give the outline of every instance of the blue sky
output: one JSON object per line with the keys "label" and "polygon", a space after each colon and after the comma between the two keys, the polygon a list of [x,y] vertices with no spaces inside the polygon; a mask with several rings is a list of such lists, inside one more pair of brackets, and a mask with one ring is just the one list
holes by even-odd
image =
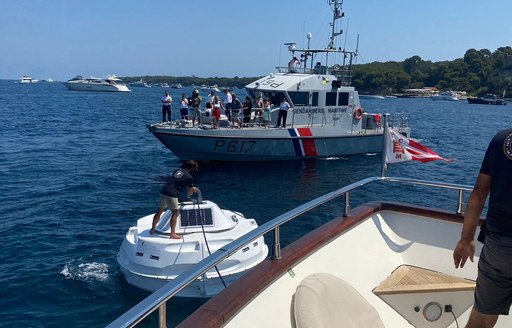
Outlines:
{"label": "blue sky", "polygon": [[[104,76],[111,73],[120,76],[158,75],[213,77],[260,76],[275,71],[275,66],[286,64],[291,56],[282,43],[295,41],[299,47],[306,45],[305,33],[312,33],[311,48],[324,48],[328,42],[331,14],[328,0],[261,0],[254,2],[235,0],[206,1],[149,0],[143,1],[81,0],[0,0],[0,79],[18,79],[25,74],[40,79],[66,80],[80,74],[86,76]],[[461,58],[468,48],[493,50],[511,44],[510,14],[512,10],[512,0],[479,1],[473,0],[432,0],[428,1],[406,0],[345,0],[343,6],[346,15],[341,24],[345,34],[338,39],[338,46],[354,51],[358,33],[360,38],[358,64],[376,61],[402,61],[416,54],[425,60],[440,61]]]}

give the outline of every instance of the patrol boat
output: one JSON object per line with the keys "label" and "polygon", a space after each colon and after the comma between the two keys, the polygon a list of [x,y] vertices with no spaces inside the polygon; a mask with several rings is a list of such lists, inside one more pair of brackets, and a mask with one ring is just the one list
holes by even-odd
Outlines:
{"label": "patrol boat", "polygon": [[[335,32],[336,21],[344,17],[339,1],[331,1],[332,13],[332,29],[328,46],[320,49],[304,48],[299,50],[295,43],[285,43],[292,56],[300,57],[301,67],[277,67],[277,72],[269,74],[247,85],[244,89],[253,100],[253,105],[258,97],[268,98],[272,104],[269,109],[270,113],[261,117],[256,116],[253,107],[250,123],[241,126],[241,114],[230,121],[223,121],[217,129],[213,129],[211,124],[193,125],[191,120],[178,120],[171,122],[147,124],[149,131],[181,160],[220,161],[278,161],[322,157],[327,158],[348,155],[380,152],[383,144],[382,114],[366,112],[361,105],[358,93],[351,84],[351,68],[358,51],[347,51],[336,46],[336,38],[342,32]],[[407,119],[404,114],[388,118],[391,127],[405,135],[411,134]],[[286,126],[282,128],[276,128],[280,102],[284,98],[289,104]],[[312,37],[308,33],[308,41]]]}

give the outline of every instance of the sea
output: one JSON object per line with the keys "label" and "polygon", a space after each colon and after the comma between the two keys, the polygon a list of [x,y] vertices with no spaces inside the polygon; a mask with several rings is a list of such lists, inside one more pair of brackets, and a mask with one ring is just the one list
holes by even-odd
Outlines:
{"label": "sea", "polygon": [[[80,92],[67,90],[61,82],[24,84],[11,80],[0,80],[0,226],[2,251],[0,255],[0,327],[104,327],[150,294],[126,283],[118,267],[116,256],[127,229],[143,216],[154,213],[164,178],[182,163],[147,130],[146,124],[161,120],[160,99],[166,90],[160,87],[135,88],[129,93]],[[214,201],[222,207],[238,211],[262,224],[308,201],[360,179],[380,175],[382,156],[376,153],[335,158],[262,163],[201,163],[194,182],[202,191],[204,198]],[[389,165],[385,175],[473,185],[485,150],[492,137],[498,130],[512,126],[511,106],[476,105],[465,102],[435,102],[430,99],[361,99],[363,110],[374,113],[407,114],[412,138],[453,162],[406,163]],[[373,198],[402,201],[408,197],[423,205],[456,209],[456,194],[435,194],[427,197],[415,186],[394,190],[378,185],[350,196],[352,208]],[[342,212],[343,199],[285,225],[282,229],[282,241],[285,245]],[[174,326],[205,301],[195,299],[175,299],[170,302],[167,309],[169,328]],[[183,92],[189,97],[193,88],[170,89],[175,105]],[[139,326],[153,328],[156,324],[155,317],[151,316]],[[243,99],[245,91],[240,88],[234,92]],[[205,98],[207,91],[199,90]]]}

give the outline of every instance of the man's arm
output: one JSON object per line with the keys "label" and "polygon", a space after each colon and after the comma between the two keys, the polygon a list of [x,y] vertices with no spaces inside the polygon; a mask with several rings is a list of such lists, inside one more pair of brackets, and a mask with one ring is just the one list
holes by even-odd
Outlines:
{"label": "man's arm", "polygon": [[460,239],[453,253],[453,256],[455,268],[463,268],[468,258],[473,262],[473,260],[475,249],[475,243],[474,238],[479,219],[484,206],[485,202],[490,190],[491,176],[481,173],[477,177],[474,188],[469,197],[464,216],[464,221]]}
{"label": "man's arm", "polygon": [[198,188],[193,186],[194,187],[187,187],[187,195],[188,197],[192,196],[193,193],[198,191]]}

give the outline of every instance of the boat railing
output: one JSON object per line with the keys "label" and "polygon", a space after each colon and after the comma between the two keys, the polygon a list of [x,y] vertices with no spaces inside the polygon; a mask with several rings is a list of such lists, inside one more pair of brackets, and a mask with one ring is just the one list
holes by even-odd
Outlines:
{"label": "boat railing", "polygon": [[276,67],[277,71],[280,73],[287,73],[308,74],[327,74],[328,69],[324,66],[319,67],[315,68],[308,68],[300,67],[292,68],[285,66],[287,67]]}
{"label": "boat railing", "polygon": [[158,310],[158,327],[166,327],[166,302],[191,283],[224,260],[238,251],[254,240],[271,232],[273,233],[272,260],[277,260],[281,259],[280,230],[282,225],[328,202],[343,196],[345,201],[343,216],[350,216],[350,192],[374,182],[389,183],[396,183],[408,185],[433,187],[458,191],[455,213],[462,214],[464,193],[472,190],[471,186],[404,178],[380,176],[367,178],[343,187],[308,202],[273,219],[234,241],[226,245],[181,274],[176,278],[153,293],[111,323],[108,327],[112,328],[123,327],[134,327],[150,314]]}

